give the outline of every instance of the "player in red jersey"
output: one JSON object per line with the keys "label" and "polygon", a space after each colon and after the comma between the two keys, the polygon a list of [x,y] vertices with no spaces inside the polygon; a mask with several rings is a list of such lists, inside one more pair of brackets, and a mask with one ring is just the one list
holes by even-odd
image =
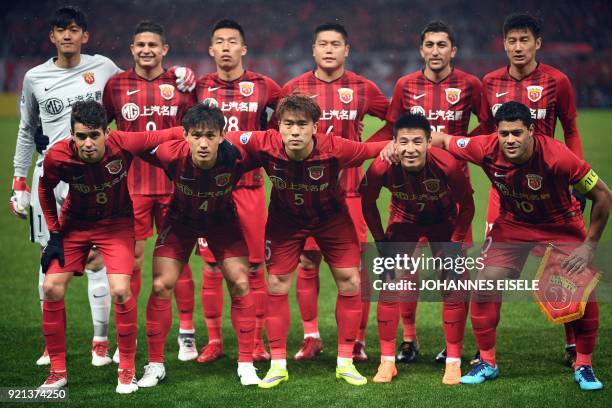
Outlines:
{"label": "player in red jersey", "polygon": [[[314,31],[313,52],[316,68],[289,81],[281,90],[284,96],[297,92],[312,96],[322,109],[322,115],[319,121],[319,131],[340,135],[350,140],[360,141],[364,115],[369,114],[384,120],[388,105],[388,100],[373,82],[346,69],[344,64],[349,52],[348,34],[343,26],[337,23],[326,23],[318,26]],[[319,334],[318,321],[319,266],[321,261],[321,252],[311,237],[307,241],[299,262],[296,293],[304,330],[304,342],[295,356],[296,360],[311,359],[322,350],[322,342]],[[361,200],[357,191],[363,170],[359,167],[344,170],[341,177],[351,218],[356,230],[360,243],[364,244],[367,240],[367,229],[361,210]],[[365,337],[370,305],[369,301],[363,301],[362,306],[362,317],[354,354],[355,361],[365,361],[367,357],[365,350]]]}
{"label": "player in red jersey", "polygon": [[[428,120],[420,114],[407,113],[395,118],[393,131],[395,145],[401,161],[399,167],[380,160],[374,161],[368,170],[360,188],[364,216],[376,242],[382,245],[392,242],[401,242],[411,249],[401,248],[412,255],[419,240],[425,236],[430,243],[434,256],[447,256],[459,255],[474,214],[474,204],[469,180],[462,168],[462,163],[443,150],[431,146],[431,126]],[[461,376],[460,368],[464,329],[467,316],[467,296],[447,290],[443,295],[444,300],[442,317],[447,349],[446,368],[442,383],[447,384],[458,384]],[[390,382],[397,373],[395,362],[395,343],[400,312],[399,302],[391,297],[385,298],[385,292],[381,292],[378,303],[378,329],[381,348],[381,362],[373,382]],[[390,220],[385,233],[376,201],[383,186],[391,191]]]}
{"label": "player in red jersey", "polygon": [[351,222],[342,187],[338,184],[340,172],[350,167],[359,166],[367,159],[375,157],[387,142],[364,144],[317,132],[321,110],[312,97],[301,95],[293,95],[281,100],[277,112],[279,130],[228,134],[228,138],[241,149],[252,164],[264,167],[273,185],[266,228],[268,281],[268,307],[266,317],[266,330],[272,358],[271,367],[259,386],[263,388],[272,388],[289,379],[286,364],[286,344],[290,321],[288,294],[292,280],[292,273],[297,265],[300,253],[308,237],[314,237],[330,267],[338,288],[336,315],[338,326],[338,362],[336,376],[354,385],[363,385],[368,381],[353,367],[352,354],[361,316],[359,267],[360,261],[358,236]]}
{"label": "player in red jersey", "polygon": [[[487,240],[489,245],[484,246],[485,266],[478,274],[478,278],[495,280],[518,276],[529,254],[529,249],[543,242],[564,242],[575,243],[575,248],[565,262],[566,269],[571,272],[580,272],[590,263],[607,221],[612,201],[612,194],[587,163],[571,152],[566,146],[550,137],[535,133],[529,107],[515,101],[503,103],[496,111],[497,134],[471,138],[443,136],[443,143],[446,149],[457,158],[470,161],[481,166],[501,197],[501,209]],[[498,292],[483,290],[475,292],[470,306],[472,325],[482,361],[461,379],[462,383],[475,384],[496,378],[499,373],[496,363],[495,334],[500,315],[501,299]],[[583,317],[570,323],[576,336],[576,357],[574,378],[583,390],[601,389],[602,385],[592,371],[592,359],[598,328],[598,305],[593,295],[586,304]],[[588,231],[586,231],[579,204],[569,190],[570,184],[593,201]],[[521,248],[509,248],[508,242],[524,244]]]}
{"label": "player in red jersey", "polygon": [[[127,181],[128,170],[135,155],[145,153],[163,141],[171,139],[171,134],[154,135],[149,132],[134,134],[108,131],[104,108],[97,101],[77,102],[72,106],[71,121],[71,138],[57,142],[47,152],[43,166],[44,170],[39,189],[44,214],[50,233],[50,238],[41,258],[41,264],[44,274],[43,332],[51,362],[51,373],[41,388],[50,389],[59,388],[67,384],[66,357],[66,320],[64,298],[68,284],[73,274],[82,275],[89,251],[95,245],[104,257],[111,293],[115,306],[115,316],[121,360],[116,391],[120,393],[131,393],[138,389],[135,378],[135,361],[137,326],[137,303],[130,290],[130,280],[134,255],[134,235],[132,203],[128,192]],[[69,190],[59,218],[57,213],[54,189],[61,180],[69,185]]]}
{"label": "player in red jersey", "polygon": [[[216,64],[216,72],[205,75],[199,79],[196,90],[199,101],[217,106],[223,111],[226,121],[225,131],[260,130],[267,128],[268,116],[267,109],[273,109],[279,97],[280,87],[270,78],[244,69],[243,58],[247,51],[243,28],[234,20],[221,20],[212,28],[209,52]],[[262,169],[257,169],[244,174],[234,189],[233,196],[243,231],[249,250],[249,261],[251,265],[249,276],[250,287],[255,298],[256,318],[255,344],[253,357],[255,361],[268,361],[271,355],[266,350],[262,334],[267,295],[264,268],[265,199]],[[214,258],[204,239],[201,239],[200,252],[204,262],[201,295],[203,312],[208,332],[208,344],[204,346],[197,360],[202,363],[213,361],[223,356],[221,329],[223,302],[222,276]]]}
{"label": "player in red jersey", "polygon": [[153,257],[153,286],[147,305],[147,322],[148,364],[145,368],[145,373],[137,385],[144,387],[152,387],[165,378],[164,347],[166,338],[172,323],[171,297],[173,288],[199,237],[206,236],[211,250],[217,259],[231,295],[231,318],[238,340],[238,375],[243,385],[254,385],[260,383],[253,362],[253,354],[255,323],[255,306],[248,279],[249,267],[247,250],[232,198],[233,187],[243,173],[241,163],[235,164],[239,151],[224,140],[224,118],[220,109],[199,103],[188,110],[183,118],[183,129],[179,129],[186,139],[162,144],[151,155],[171,178],[175,186],[169,212],[156,242]]}
{"label": "player in red jersey", "polygon": [[[486,75],[483,79],[484,98],[485,108],[494,114],[497,108],[506,101],[519,101],[529,108],[533,121],[535,134],[554,137],[556,122],[558,118],[563,128],[565,143],[570,150],[579,157],[584,157],[581,140],[576,123],[577,114],[576,110],[574,90],[567,76],[555,68],[536,61],[536,55],[541,46],[542,40],[540,35],[541,25],[539,20],[527,14],[514,14],[507,17],[503,25],[504,47],[510,64]],[[490,231],[499,213],[499,198],[495,189],[491,187],[486,219],[486,233]],[[570,367],[575,359],[575,339],[570,327],[566,324],[566,350],[564,359]],[[485,129],[489,132],[494,132],[492,117]],[[575,195],[584,203],[584,198],[579,194]]]}
{"label": "player in red jersey", "polygon": [[[139,131],[163,129],[180,125],[182,117],[186,110],[196,103],[195,92],[177,92],[175,86],[175,76],[172,71],[163,69],[163,60],[169,49],[166,38],[164,27],[155,22],[143,21],[135,27],[131,49],[135,67],[116,75],[107,82],[103,95],[103,99],[109,121],[114,119],[119,130],[128,131]],[[138,299],[141,283],[141,272],[146,239],[153,235],[153,222],[159,232],[171,198],[173,189],[172,182],[162,170],[136,157],[128,177],[128,183],[134,207],[136,244],[134,270],[131,287],[133,296]],[[184,361],[195,359],[197,354],[193,321],[194,297],[194,285],[190,268],[187,264],[177,283],[174,291],[179,315],[179,360]],[[117,362],[119,355],[117,351],[113,358]]]}
{"label": "player in red jersey", "polygon": [[[479,79],[452,66],[452,61],[457,52],[457,42],[454,30],[442,21],[433,21],[426,25],[421,34],[420,52],[425,64],[422,69],[402,77],[396,83],[386,119],[388,124],[393,124],[402,113],[408,111],[424,115],[430,122],[432,130],[449,134],[467,136],[471,113],[474,113],[480,122],[488,122],[490,114],[481,101],[482,93],[482,86]],[[417,302],[402,302],[400,306],[403,324],[403,339],[398,356],[398,361],[410,363],[416,360],[419,350],[416,329],[416,316]],[[392,138],[389,127],[385,126],[367,141],[383,140]],[[442,363],[446,362],[446,350],[442,350],[435,360]],[[469,178],[468,163],[463,162],[461,167]],[[467,244],[472,242],[471,226],[466,239]]]}

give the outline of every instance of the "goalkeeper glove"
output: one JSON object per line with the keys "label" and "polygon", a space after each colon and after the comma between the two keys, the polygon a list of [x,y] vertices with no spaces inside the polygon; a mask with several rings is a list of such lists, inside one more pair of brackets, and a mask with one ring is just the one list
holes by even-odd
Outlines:
{"label": "goalkeeper glove", "polygon": [[42,128],[43,127],[39,126],[34,136],[34,143],[35,141],[36,151],[41,154],[42,154],[49,144],[49,138],[48,136],[43,134]]}
{"label": "goalkeeper glove", "polygon": [[196,85],[196,78],[195,74],[193,70],[187,67],[179,66],[174,66],[169,70],[174,73],[176,80],[176,85],[180,92],[190,92],[194,90]]}
{"label": "goalkeeper glove", "polygon": [[12,184],[12,191],[11,196],[9,202],[9,206],[13,214],[19,218],[26,219],[28,214],[28,208],[30,204],[31,191],[24,177],[20,177],[14,176]]}
{"label": "goalkeeper glove", "polygon": [[64,256],[63,239],[61,233],[55,232],[50,232],[50,238],[42,253],[41,262],[42,272],[46,273],[53,259],[58,259],[60,267],[64,267]]}

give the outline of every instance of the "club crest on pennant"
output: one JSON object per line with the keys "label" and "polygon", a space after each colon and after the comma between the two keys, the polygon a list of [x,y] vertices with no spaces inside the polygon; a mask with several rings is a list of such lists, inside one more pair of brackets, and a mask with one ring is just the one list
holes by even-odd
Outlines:
{"label": "club crest on pennant", "polygon": [[123,168],[121,159],[117,159],[110,162],[105,165],[105,166],[108,170],[110,174],[118,174]]}
{"label": "club crest on pennant", "polygon": [[326,169],[322,166],[312,166],[308,168],[309,175],[311,179],[315,180],[319,180],[324,174],[324,169]]}
{"label": "club crest on pennant", "polygon": [[541,86],[527,86],[526,88],[527,92],[527,96],[529,100],[535,103],[536,102],[540,100],[543,94],[543,89],[545,89]]}
{"label": "club crest on pennant", "polygon": [[82,75],[85,82],[90,85],[94,83],[95,81],[95,77],[93,72],[89,71],[82,74]]}
{"label": "club crest on pennant", "polygon": [[339,88],[338,91],[339,97],[341,102],[347,104],[352,102],[353,98],[353,90],[350,88]]}
{"label": "club crest on pennant", "polygon": [[446,100],[452,105],[453,105],[459,102],[461,93],[461,89],[457,88],[446,88],[445,90]]}
{"label": "club crest on pennant", "polygon": [[243,81],[238,84],[239,86],[239,93],[245,97],[248,97],[252,95],[254,91],[254,83],[249,81]]}
{"label": "club crest on pennant", "polygon": [[426,190],[431,193],[435,193],[439,191],[440,187],[440,180],[438,179],[428,179],[423,181]]}
{"label": "club crest on pennant", "polygon": [[528,187],[534,191],[538,191],[542,186],[542,177],[538,175],[534,174],[528,174],[526,175]]}
{"label": "club crest on pennant", "polygon": [[160,92],[162,97],[166,100],[170,100],[174,97],[175,89],[173,85],[167,84],[161,84],[163,85],[159,85]]}
{"label": "club crest on pennant", "polygon": [[230,182],[232,174],[230,173],[223,173],[213,177],[215,178],[215,182],[218,187],[223,187],[227,185]]}

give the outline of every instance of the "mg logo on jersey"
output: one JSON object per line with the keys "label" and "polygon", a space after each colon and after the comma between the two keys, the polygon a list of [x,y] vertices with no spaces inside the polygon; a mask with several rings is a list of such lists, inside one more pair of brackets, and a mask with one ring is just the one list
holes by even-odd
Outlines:
{"label": "mg logo on jersey", "polygon": [[540,100],[542,96],[544,87],[540,86],[528,86],[526,87],[527,91],[527,96],[529,100],[535,103],[536,102]]}
{"label": "mg logo on jersey", "polygon": [[238,84],[239,86],[239,93],[245,97],[248,97],[252,95],[254,91],[254,83],[249,81],[243,81]]}
{"label": "mg logo on jersey", "polygon": [[212,98],[206,98],[202,103],[203,105],[207,105],[211,107],[218,107],[219,105],[216,99]]}
{"label": "mg logo on jersey", "polygon": [[63,102],[59,99],[55,98],[52,98],[45,101],[44,106],[45,110],[50,114],[52,115],[56,115],[62,112],[64,106]]}
{"label": "mg logo on jersey", "polygon": [[534,191],[538,191],[542,186],[542,177],[538,175],[534,174],[528,174],[526,175],[528,187]]}
{"label": "mg logo on jersey", "polygon": [[498,190],[502,192],[502,194],[507,196],[510,193],[508,187],[504,184],[500,182],[496,181],[494,183]]}
{"label": "mg logo on jersey", "polygon": [[496,112],[502,104],[498,103],[496,104],[494,104],[491,109],[493,116],[494,116]]}
{"label": "mg logo on jersey", "polygon": [[159,87],[161,95],[165,100],[170,100],[174,97],[175,89],[173,85],[167,84],[160,84]]}
{"label": "mg logo on jersey", "polygon": [[429,180],[424,180],[423,183],[424,185],[426,190],[431,193],[435,193],[439,191],[440,187],[440,180],[438,179],[427,179]]}
{"label": "mg logo on jersey", "polygon": [[426,116],[426,113],[423,107],[419,105],[415,105],[417,106],[412,106],[410,109],[410,113],[419,115]]}
{"label": "mg logo on jersey", "polygon": [[453,105],[459,102],[461,93],[461,89],[457,88],[446,88],[445,90],[446,100],[452,105]]}
{"label": "mg logo on jersey", "polygon": [[105,165],[105,166],[108,170],[110,174],[118,174],[122,169],[122,161],[121,159],[117,159],[112,161]]}
{"label": "mg logo on jersey", "polygon": [[137,119],[140,115],[140,111],[139,106],[134,103],[130,102],[131,103],[126,103],[121,109],[122,116],[125,120],[129,121],[133,121]]}
{"label": "mg logo on jersey", "polygon": [[274,187],[280,190],[282,190],[286,188],[286,182],[281,178],[277,176],[269,176],[269,178]]}
{"label": "mg logo on jersey", "polygon": [[312,166],[308,168],[309,175],[311,179],[316,180],[314,181],[321,179],[321,178],[324,174],[324,169],[326,169],[322,166]]}
{"label": "mg logo on jersey", "polygon": [[347,104],[353,101],[353,90],[350,88],[339,88],[338,91],[339,97],[341,102]]}
{"label": "mg logo on jersey", "polygon": [[223,173],[213,177],[215,178],[216,186],[221,187],[225,186],[230,182],[232,175],[231,173]]}
{"label": "mg logo on jersey", "polygon": [[94,83],[95,81],[95,77],[93,72],[89,71],[82,74],[82,75],[85,82],[90,85]]}

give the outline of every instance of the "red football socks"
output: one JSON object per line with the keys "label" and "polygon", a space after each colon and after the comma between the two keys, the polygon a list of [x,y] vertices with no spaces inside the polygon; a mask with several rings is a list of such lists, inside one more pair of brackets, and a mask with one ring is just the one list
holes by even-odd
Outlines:
{"label": "red football socks", "polygon": [[175,285],[174,291],[179,317],[179,328],[183,330],[187,330],[191,331],[194,330],[193,316],[194,306],[194,283],[191,269],[189,264],[185,264]]}
{"label": "red football socks", "polygon": [[119,369],[135,369],[136,340],[137,336],[137,326],[138,322],[137,305],[136,299],[133,295],[126,303],[115,303],[115,318],[117,333],[117,340],[120,356]]}
{"label": "red football socks", "polygon": [[386,357],[393,357],[395,353],[396,338],[400,312],[398,302],[386,302],[379,299],[377,307],[377,311],[378,333],[381,351],[381,356]]}
{"label": "red football socks", "polygon": [[444,301],[442,313],[443,325],[445,336],[447,353],[447,357],[452,358],[461,358],[463,343],[465,326],[467,318],[467,310],[468,306],[466,302]]}
{"label": "red football socks", "polygon": [[353,294],[346,294],[338,293],[336,307],[336,320],[338,328],[338,357],[343,358],[352,358],[354,345],[359,328],[361,317],[361,304],[360,291]]}
{"label": "red football socks", "polygon": [[400,302],[400,311],[402,319],[403,327],[403,341],[415,341],[417,337],[416,336],[416,312],[418,303],[415,301],[408,302]]}
{"label": "red football socks", "polygon": [[249,273],[249,284],[251,292],[253,296],[255,307],[255,327],[254,342],[263,341],[263,328],[265,321],[265,316],[267,300],[267,289],[263,267],[261,267],[256,270]]}
{"label": "red football socks", "polygon": [[223,276],[221,272],[213,272],[210,267],[204,267],[201,292],[201,296],[203,313],[208,333],[208,342],[222,342],[221,331],[222,314],[224,297],[223,282]]}
{"label": "red football socks", "polygon": [[286,359],[286,349],[287,337],[290,325],[290,311],[288,298],[288,294],[278,294],[268,293],[268,303],[266,312],[265,325],[267,335],[270,348],[271,357],[273,360],[280,359]]}
{"label": "red football socks", "polygon": [[64,299],[56,301],[48,300],[44,300],[43,305],[43,323],[42,325],[47,349],[50,359],[52,371],[62,372],[66,372],[66,337],[65,333],[66,327],[66,313]]}
{"label": "red football socks", "polygon": [[238,347],[239,355],[238,362],[252,362],[253,360],[255,326],[255,307],[253,294],[250,292],[243,296],[232,296],[231,301],[231,319],[232,325],[236,333],[238,341]]}
{"label": "red football socks", "polygon": [[172,324],[172,310],[171,299],[167,299],[161,298],[151,295],[148,300],[146,314],[146,328],[148,347],[148,362],[164,363],[164,350],[166,338]]}
{"label": "red football socks", "polygon": [[296,296],[302,319],[303,330],[305,334],[318,332],[318,308],[319,280],[319,269],[305,269],[300,266],[298,268],[296,286]]}

